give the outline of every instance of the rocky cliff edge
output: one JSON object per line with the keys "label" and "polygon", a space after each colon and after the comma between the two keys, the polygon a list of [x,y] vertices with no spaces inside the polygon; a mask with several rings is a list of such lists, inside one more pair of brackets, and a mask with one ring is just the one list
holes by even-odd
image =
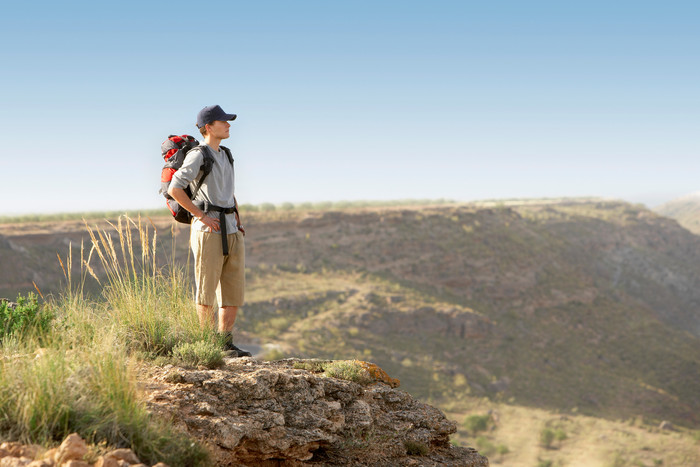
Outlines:
{"label": "rocky cliff edge", "polygon": [[142,385],[149,410],[169,418],[172,422],[209,446],[218,465],[294,466],[321,465],[426,466],[488,466],[488,460],[472,449],[452,446],[448,437],[456,431],[456,425],[437,409],[414,399],[407,393],[394,388],[399,384],[375,366],[360,361],[362,370],[358,382],[327,376],[323,369],[327,361],[290,359],[270,362],[257,361],[251,358],[225,359],[225,365],[218,369],[197,369],[168,366],[147,368],[142,371]]}

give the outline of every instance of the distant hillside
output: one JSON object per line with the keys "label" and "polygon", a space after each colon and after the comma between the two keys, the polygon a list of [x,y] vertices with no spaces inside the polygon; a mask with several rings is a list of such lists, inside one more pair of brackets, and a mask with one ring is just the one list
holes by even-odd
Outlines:
{"label": "distant hillside", "polygon": [[682,226],[695,233],[700,235],[700,192],[696,192],[676,199],[654,208],[654,211],[664,216],[672,218],[678,221]]}
{"label": "distant hillside", "polygon": [[625,418],[641,414],[657,419],[668,418],[690,425],[699,424],[700,395],[700,240],[672,222],[645,209],[621,203],[600,202],[533,205],[488,209],[466,206],[325,213],[273,218],[252,228],[248,244],[251,272],[251,299],[241,322],[254,334],[266,333],[289,353],[330,357],[353,352],[370,356],[407,383],[405,387],[423,397],[451,399],[465,393],[529,405]]}
{"label": "distant hillside", "polygon": [[[672,221],[638,206],[623,203],[588,201],[495,206],[457,205],[361,208],[338,211],[276,211],[246,214],[248,275],[247,304],[238,318],[243,339],[255,339],[271,350],[271,355],[328,358],[357,358],[373,361],[401,380],[403,389],[440,406],[475,396],[519,405],[622,419],[671,420],[684,426],[700,427],[700,239]],[[35,225],[0,228],[0,255],[12,255],[13,273],[4,272],[4,279],[31,288],[32,279],[46,291],[55,286],[61,275],[54,252],[59,248],[65,256],[69,237],[75,246],[83,234],[77,230],[51,234]],[[176,228],[173,249],[169,219],[155,221],[163,257],[174,256],[178,264],[187,265],[187,229]]]}

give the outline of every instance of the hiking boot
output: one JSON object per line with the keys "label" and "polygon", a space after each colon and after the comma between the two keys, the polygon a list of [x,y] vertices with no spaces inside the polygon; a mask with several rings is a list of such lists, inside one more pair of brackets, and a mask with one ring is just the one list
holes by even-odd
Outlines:
{"label": "hiking boot", "polygon": [[228,353],[233,357],[250,357],[252,356],[251,352],[246,351],[235,346],[232,342],[227,342],[224,347],[224,351]]}
{"label": "hiking boot", "polygon": [[223,351],[231,356],[236,357],[250,357],[253,355],[249,352],[239,348],[233,344],[233,336],[231,332],[224,333]]}

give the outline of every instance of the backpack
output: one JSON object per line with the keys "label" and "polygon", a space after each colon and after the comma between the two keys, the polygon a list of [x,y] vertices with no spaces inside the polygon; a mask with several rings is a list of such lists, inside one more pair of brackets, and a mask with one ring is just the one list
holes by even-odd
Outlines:
{"label": "backpack", "polygon": [[[177,222],[188,224],[192,223],[192,214],[184,208],[167,193],[174,174],[182,165],[187,154],[190,151],[199,146],[200,142],[190,135],[171,135],[162,143],[161,148],[162,155],[165,161],[161,174],[161,185],[160,192],[166,199],[166,203],[168,208]],[[203,173],[193,191],[188,185],[184,190],[190,199],[194,198],[201,187],[203,182],[212,169],[213,163],[213,157],[207,149],[203,149],[203,164],[201,170]],[[232,165],[233,163],[233,158],[229,149],[223,146],[221,146],[225,151]]]}

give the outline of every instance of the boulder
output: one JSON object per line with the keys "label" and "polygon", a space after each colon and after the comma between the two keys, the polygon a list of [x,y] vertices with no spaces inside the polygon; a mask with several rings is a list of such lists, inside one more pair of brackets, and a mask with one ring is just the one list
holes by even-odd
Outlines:
{"label": "boulder", "polygon": [[[289,359],[273,362],[258,362],[251,359],[227,359],[225,367],[211,370],[176,368],[151,368],[144,377],[153,383],[145,393],[148,409],[166,418],[210,448],[218,465],[363,465],[382,466],[427,465],[478,467],[488,466],[488,460],[472,449],[455,447],[450,444],[450,435],[456,432],[456,424],[437,409],[414,399],[407,393],[395,388],[399,382],[374,365],[354,361],[373,377],[356,382],[326,376],[320,372],[318,363]],[[425,456],[409,456],[409,446],[424,446]]]}
{"label": "boulder", "polygon": [[134,452],[130,449],[120,448],[122,449],[116,449],[106,454],[105,457],[110,458],[117,460],[122,460],[130,464],[140,464],[141,462]]}
{"label": "boulder", "polygon": [[82,438],[77,433],[73,433],[66,437],[58,449],[54,458],[58,464],[63,464],[73,460],[81,460],[88,451],[88,447]]}

